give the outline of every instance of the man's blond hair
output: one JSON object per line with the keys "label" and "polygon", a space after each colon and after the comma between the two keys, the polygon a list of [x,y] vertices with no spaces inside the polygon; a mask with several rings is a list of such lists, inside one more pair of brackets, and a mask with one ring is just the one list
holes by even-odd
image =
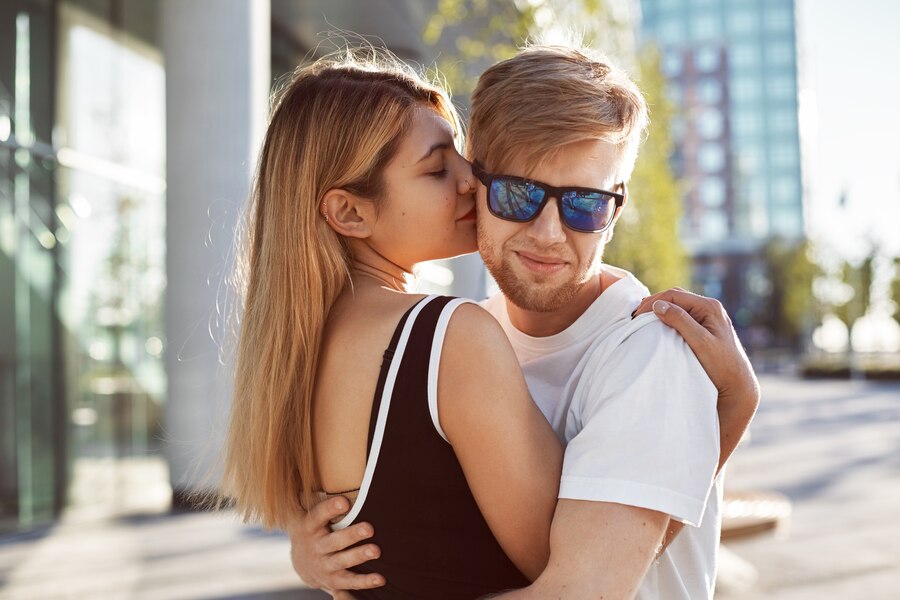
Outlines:
{"label": "man's blond hair", "polygon": [[625,72],[611,64],[606,58],[587,49],[556,46],[532,46],[522,50],[514,57],[492,66],[482,74],[472,96],[472,109],[469,123],[468,156],[490,171],[501,172],[514,162],[523,161],[529,172],[565,144],[592,139],[600,139],[618,145],[620,159],[619,181],[627,181],[633,168],[641,138],[648,122],[647,106],[641,92]]}

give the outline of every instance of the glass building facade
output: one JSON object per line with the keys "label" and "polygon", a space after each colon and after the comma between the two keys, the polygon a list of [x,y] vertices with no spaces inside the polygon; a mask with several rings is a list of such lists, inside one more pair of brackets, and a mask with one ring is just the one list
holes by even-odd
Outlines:
{"label": "glass building facade", "polygon": [[694,285],[699,292],[721,298],[739,326],[747,323],[760,288],[765,285],[756,256],[763,242],[774,235],[794,240],[804,237],[803,194],[801,167],[801,144],[798,126],[798,66],[794,0],[641,0],[642,13],[641,38],[659,46],[677,117],[674,126],[676,153],[672,162],[684,186],[684,219],[681,225],[682,237],[694,259]]}
{"label": "glass building facade", "polygon": [[156,3],[149,1],[13,1],[0,5],[0,347],[0,531],[35,527],[52,520],[68,502],[84,507],[121,502],[119,491],[125,465],[154,458],[166,377],[162,365],[162,293],[164,289],[165,129],[163,66],[155,39]]}

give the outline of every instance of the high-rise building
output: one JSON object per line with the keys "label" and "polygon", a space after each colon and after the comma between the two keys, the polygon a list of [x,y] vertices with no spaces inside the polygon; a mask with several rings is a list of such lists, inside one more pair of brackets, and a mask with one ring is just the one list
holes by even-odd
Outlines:
{"label": "high-rise building", "polygon": [[694,287],[701,293],[721,298],[739,327],[747,324],[757,301],[767,285],[758,256],[762,244],[774,235],[796,241],[804,236],[804,193],[801,170],[801,145],[798,123],[798,56],[794,0],[642,0],[641,40],[658,45],[669,86],[669,95],[677,110],[672,129],[676,148],[672,163],[683,184],[684,215],[680,234],[694,260]]}

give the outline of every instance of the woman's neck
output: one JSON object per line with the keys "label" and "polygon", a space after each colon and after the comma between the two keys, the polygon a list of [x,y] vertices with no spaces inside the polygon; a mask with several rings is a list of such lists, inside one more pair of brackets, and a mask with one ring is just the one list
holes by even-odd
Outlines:
{"label": "woman's neck", "polygon": [[351,268],[351,276],[355,281],[363,280],[369,283],[373,283],[383,288],[399,292],[405,292],[409,291],[413,277],[411,273],[407,273],[401,270],[397,271],[380,269],[371,265],[354,262]]}
{"label": "woman's neck", "polygon": [[353,254],[354,258],[351,264],[351,275],[354,280],[364,281],[376,284],[383,288],[399,292],[408,292],[415,280],[412,272],[392,262],[366,245],[361,248],[354,248]]}

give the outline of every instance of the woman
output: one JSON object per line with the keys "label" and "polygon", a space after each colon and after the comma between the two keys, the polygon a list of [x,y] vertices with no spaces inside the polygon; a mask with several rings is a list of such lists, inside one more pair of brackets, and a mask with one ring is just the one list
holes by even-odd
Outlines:
{"label": "woman", "polygon": [[446,94],[388,57],[327,59],[298,71],[275,104],[260,157],[248,228],[247,276],[224,476],[225,490],[245,518],[284,529],[298,511],[333,493],[352,496],[352,509],[334,527],[341,528],[363,519],[378,523],[384,559],[364,566],[386,576],[388,586],[360,593],[361,597],[468,598],[526,584],[544,569],[562,457],[560,443],[531,399],[511,347],[496,321],[478,306],[454,299],[406,293],[406,284],[417,263],[475,251],[474,182],[470,166],[460,155],[460,122]]}

